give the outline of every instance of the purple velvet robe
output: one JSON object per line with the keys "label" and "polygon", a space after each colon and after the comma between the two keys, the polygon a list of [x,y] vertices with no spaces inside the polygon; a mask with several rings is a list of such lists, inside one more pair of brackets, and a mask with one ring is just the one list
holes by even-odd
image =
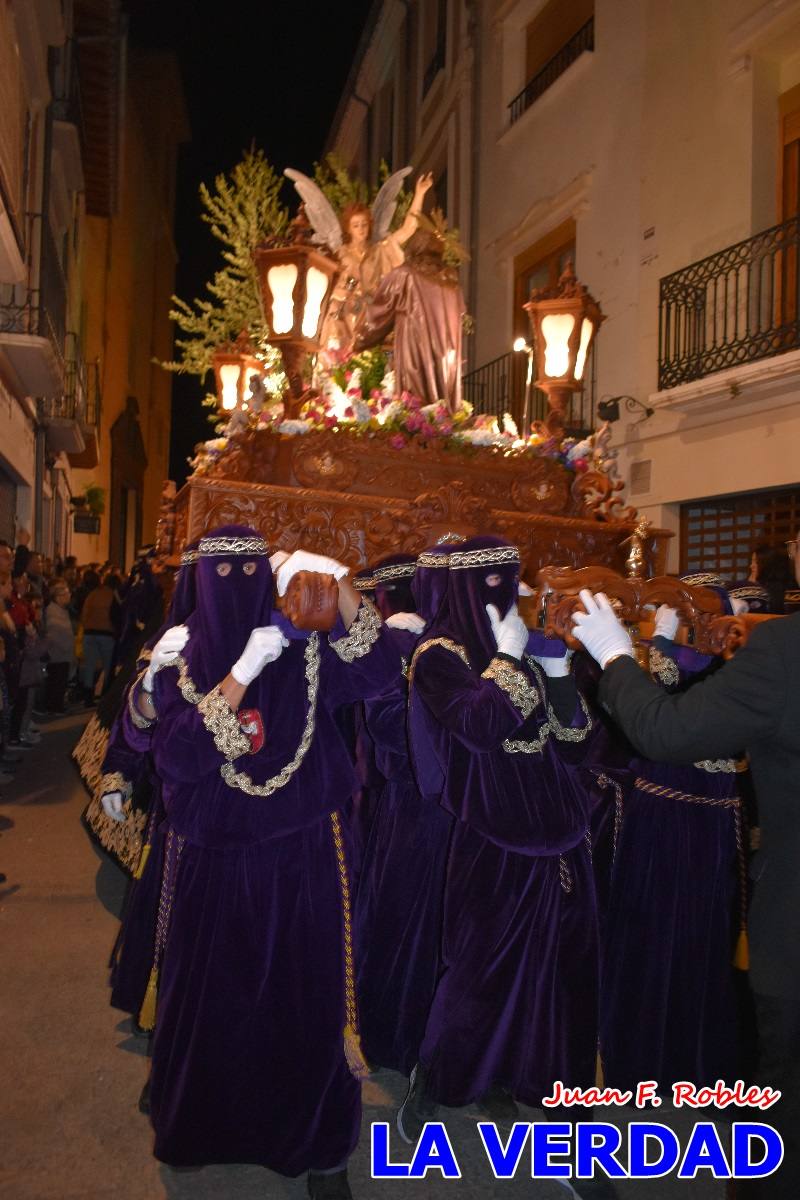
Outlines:
{"label": "purple velvet robe", "polygon": [[436,1101],[457,1107],[475,1100],[492,1085],[503,1086],[522,1102],[537,1106],[557,1078],[570,1085],[590,1086],[594,1080],[597,1036],[597,932],[595,898],[586,834],[589,822],[588,800],[574,766],[584,755],[583,743],[548,737],[539,751],[518,752],[520,742],[532,743],[545,735],[547,681],[526,664],[522,669],[540,695],[533,712],[526,718],[498,684],[474,671],[446,646],[436,644],[417,655],[409,714],[418,778],[433,791],[438,783],[443,808],[455,818],[449,852],[443,923],[443,971],[435,992],[419,1059],[430,1070],[429,1089]]}
{"label": "purple velvet robe", "polygon": [[[360,1090],[344,1056],[345,992],[341,881],[330,815],[346,804],[356,785],[351,759],[337,731],[332,709],[387,688],[399,676],[399,655],[382,631],[366,655],[345,664],[323,638],[315,729],[307,754],[286,785],[268,796],[250,795],[227,784],[219,773],[225,761],[197,708],[182,697],[174,670],[163,669],[156,678],[155,699],[159,720],[152,737],[169,829],[182,840],[161,971],[151,1079],[151,1105],[156,1157],[177,1166],[230,1162],[258,1163],[286,1175],[339,1166],[355,1148],[360,1130]],[[249,687],[241,708],[259,707],[265,726],[264,749],[234,761],[258,783],[275,776],[292,758],[300,742],[307,713],[304,656],[306,640],[297,639]]]}
{"label": "purple velvet robe", "polygon": [[[370,1064],[394,1069],[408,1075],[417,1060],[440,967],[441,926],[447,850],[453,818],[438,805],[436,797],[423,797],[418,791],[411,771],[406,734],[407,689],[404,680],[402,686],[366,705],[367,726],[376,748],[376,764],[386,779],[367,846],[355,911],[357,978],[363,1046]],[[404,631],[392,632],[409,662],[418,638]]]}
{"label": "purple velvet robe", "polygon": [[[655,1079],[665,1091],[677,1080],[688,1080],[700,1085],[736,1077],[736,1006],[732,961],[735,931],[737,839],[735,810],[723,804],[736,797],[736,774],[722,763],[676,766],[634,757],[630,764],[632,783],[625,800],[625,812],[614,865],[604,943],[601,1000],[601,1049],[607,1085],[626,1089],[645,1079]],[[653,643],[660,680],[671,691],[708,666],[710,659],[659,637]],[[706,799],[707,803],[695,803],[649,792],[635,781]]]}

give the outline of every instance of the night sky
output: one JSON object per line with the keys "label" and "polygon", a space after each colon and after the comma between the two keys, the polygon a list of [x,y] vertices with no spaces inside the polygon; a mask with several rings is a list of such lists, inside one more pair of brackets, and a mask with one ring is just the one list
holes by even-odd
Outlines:
{"label": "night sky", "polygon": [[[177,188],[176,237],[179,258],[175,292],[187,301],[199,295],[220,264],[218,245],[200,218],[199,183],[212,184],[216,175],[230,169],[254,141],[278,171],[290,165],[309,173],[322,152],[372,0],[346,0],[336,4],[274,0],[257,4],[235,0],[207,6],[194,0],[130,0],[130,40],[137,46],[172,49],[177,54],[184,82],[192,139],[180,152]],[[185,461],[196,442],[214,435],[201,401],[204,389],[195,376],[174,376],[170,476],[182,484],[188,468]],[[294,194],[287,180],[287,198]]]}

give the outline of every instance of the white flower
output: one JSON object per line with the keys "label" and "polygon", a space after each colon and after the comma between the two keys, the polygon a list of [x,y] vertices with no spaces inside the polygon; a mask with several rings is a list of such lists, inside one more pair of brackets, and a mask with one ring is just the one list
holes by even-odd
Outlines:
{"label": "white flower", "polygon": [[372,415],[369,405],[365,401],[354,399],[352,405],[356,422],[360,424],[368,423],[371,419]]}
{"label": "white flower", "polygon": [[303,419],[288,419],[281,422],[277,428],[279,433],[294,435],[307,433],[312,427],[311,421]]}
{"label": "white flower", "polygon": [[399,400],[394,399],[382,410],[378,414],[378,421],[381,425],[392,421],[401,416],[405,413],[405,407]]}
{"label": "white flower", "polygon": [[503,432],[508,435],[516,439],[519,435],[518,428],[512,416],[509,412],[504,412],[502,417],[503,423]]}

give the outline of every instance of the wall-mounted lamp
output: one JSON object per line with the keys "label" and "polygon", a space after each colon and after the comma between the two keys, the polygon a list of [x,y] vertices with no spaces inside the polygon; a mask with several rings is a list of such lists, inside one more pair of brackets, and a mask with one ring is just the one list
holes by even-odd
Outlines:
{"label": "wall-mounted lamp", "polygon": [[635,424],[639,424],[654,414],[654,409],[644,404],[633,396],[625,395],[619,395],[606,398],[598,402],[597,409],[597,414],[601,421],[612,423],[616,422],[620,416],[620,402],[623,401],[627,412],[641,412],[639,419]]}

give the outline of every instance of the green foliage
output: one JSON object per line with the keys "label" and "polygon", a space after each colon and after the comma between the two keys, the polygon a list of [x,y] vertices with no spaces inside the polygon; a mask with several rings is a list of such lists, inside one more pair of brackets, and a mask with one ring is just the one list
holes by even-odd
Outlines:
{"label": "green foliage", "polygon": [[279,199],[283,180],[265,158],[263,151],[250,149],[228,175],[220,174],[215,178],[213,190],[202,183],[199,190],[202,208],[201,219],[210,226],[211,233],[222,245],[223,266],[206,286],[208,297],[187,302],[173,295],[170,316],[180,332],[175,341],[179,360],[160,364],[168,370],[205,377],[211,368],[214,351],[224,343],[233,341],[246,328],[261,357],[268,358],[265,342],[267,332],[262,311],[257,277],[252,258],[253,251],[260,242],[285,236],[288,224],[288,212]]}
{"label": "green foliage", "polygon": [[84,490],[84,498],[89,509],[93,516],[99,516],[104,514],[105,510],[105,489],[101,486],[91,481]]}
{"label": "green foliage", "polygon": [[360,389],[363,397],[369,397],[373,390],[379,390],[387,369],[388,357],[383,348],[377,347],[360,352],[333,370],[332,375],[338,386],[346,392],[348,388],[348,375],[358,368],[360,372]]}

